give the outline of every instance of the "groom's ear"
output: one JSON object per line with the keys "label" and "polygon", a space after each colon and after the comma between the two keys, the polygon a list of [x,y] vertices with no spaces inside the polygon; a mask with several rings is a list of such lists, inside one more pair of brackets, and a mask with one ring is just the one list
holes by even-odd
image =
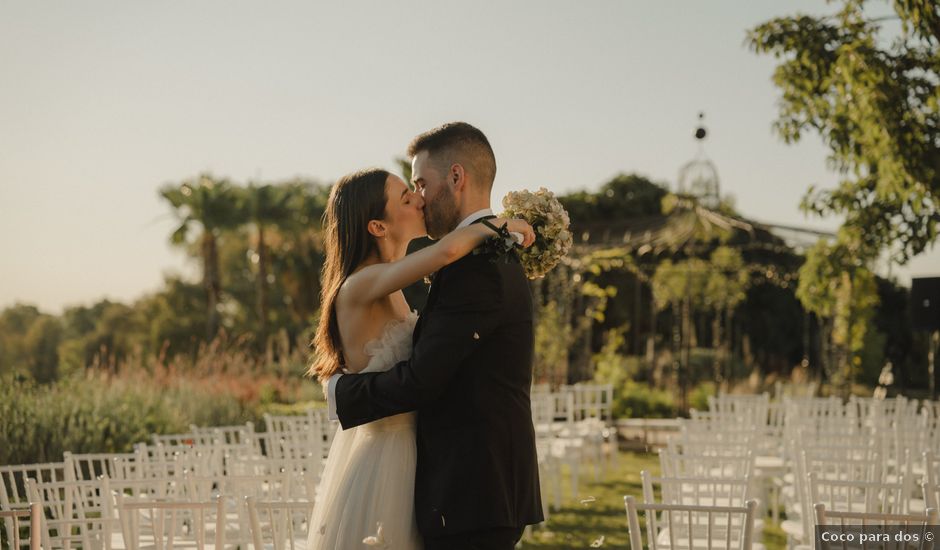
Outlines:
{"label": "groom's ear", "polygon": [[453,191],[462,191],[467,184],[466,173],[464,168],[460,163],[455,163],[450,166],[450,171],[447,182],[452,188]]}
{"label": "groom's ear", "polygon": [[370,220],[367,225],[367,231],[373,236],[377,238],[384,238],[387,233],[387,229],[383,223],[377,220]]}

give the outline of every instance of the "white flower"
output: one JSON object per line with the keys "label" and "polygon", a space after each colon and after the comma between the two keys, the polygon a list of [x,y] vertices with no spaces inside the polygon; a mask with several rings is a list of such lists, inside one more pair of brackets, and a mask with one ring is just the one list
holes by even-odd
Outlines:
{"label": "white flower", "polygon": [[531,279],[539,278],[555,267],[568,252],[572,244],[571,234],[568,230],[570,223],[568,214],[552,192],[541,186],[535,193],[527,190],[509,192],[502,201],[505,210],[500,216],[525,219],[535,229],[536,241],[530,248],[521,250],[519,256],[527,275]]}
{"label": "white flower", "polygon": [[363,544],[376,547],[385,548],[386,546],[386,542],[384,536],[384,531],[383,526],[380,521],[377,525],[377,534],[368,536],[363,539]]}

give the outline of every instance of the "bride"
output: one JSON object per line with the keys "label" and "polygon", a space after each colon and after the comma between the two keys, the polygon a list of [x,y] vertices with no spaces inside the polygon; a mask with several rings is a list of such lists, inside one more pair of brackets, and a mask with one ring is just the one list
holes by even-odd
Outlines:
{"label": "bride", "polygon": [[[317,356],[308,373],[324,381],[337,372],[382,372],[411,356],[412,334],[418,315],[409,308],[401,290],[469,253],[495,233],[484,224],[473,224],[453,231],[431,246],[406,256],[407,243],[426,234],[423,198],[397,177],[379,168],[354,173],[341,178],[332,188],[324,217],[326,262],[323,267],[320,322],[313,342]],[[336,433],[324,467],[309,528],[307,550],[363,549],[368,544],[399,550],[421,549],[422,545],[414,519],[413,501],[416,460],[414,413],[404,413]],[[510,231],[523,234],[523,246],[530,246],[535,238],[532,228],[522,219],[493,219],[495,225],[507,224]]]}

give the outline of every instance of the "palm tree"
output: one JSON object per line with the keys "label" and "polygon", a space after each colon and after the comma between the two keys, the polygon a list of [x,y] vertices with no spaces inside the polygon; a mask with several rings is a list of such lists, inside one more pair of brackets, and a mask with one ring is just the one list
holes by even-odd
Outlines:
{"label": "palm tree", "polygon": [[211,340],[215,337],[219,328],[219,304],[221,300],[221,281],[217,242],[218,237],[222,231],[235,228],[243,223],[237,193],[229,181],[225,179],[217,179],[208,174],[202,174],[193,180],[188,180],[179,185],[172,184],[162,187],[159,194],[170,203],[174,210],[180,225],[172,234],[170,240],[174,245],[185,246],[189,241],[188,237],[194,225],[200,225],[203,231],[198,238],[201,256],[203,261],[203,285],[207,293],[208,303],[207,339]]}
{"label": "palm tree", "polygon": [[258,186],[251,184],[241,194],[243,216],[254,225],[257,233],[256,254],[251,260],[258,265],[256,302],[257,314],[260,321],[260,338],[263,342],[267,338],[269,318],[268,306],[269,266],[268,248],[265,235],[266,228],[271,227],[283,229],[293,228],[296,224],[297,213],[293,207],[295,196],[300,190],[298,186],[290,184],[278,185],[265,184]]}
{"label": "palm tree", "polygon": [[287,233],[293,253],[284,258],[281,284],[290,298],[290,307],[293,315],[303,323],[309,323],[314,317],[319,305],[319,289],[320,274],[324,260],[322,244],[321,223],[331,187],[311,180],[298,178],[284,183],[291,188],[291,209],[295,213],[294,224]]}

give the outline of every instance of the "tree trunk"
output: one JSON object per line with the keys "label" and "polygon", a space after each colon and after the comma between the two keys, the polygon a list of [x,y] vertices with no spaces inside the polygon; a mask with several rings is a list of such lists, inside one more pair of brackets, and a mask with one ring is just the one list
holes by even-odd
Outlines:
{"label": "tree trunk", "polygon": [[722,381],[721,363],[721,309],[716,307],[714,314],[712,325],[712,345],[714,354],[713,359],[713,374],[716,387],[719,387]]}
{"label": "tree trunk", "polygon": [[724,378],[730,382],[734,377],[733,368],[734,320],[734,310],[728,305],[725,315],[726,331],[725,329],[724,352],[723,357],[725,366],[724,371]]}
{"label": "tree trunk", "polygon": [[573,296],[568,292],[562,291],[567,303],[561,308],[566,314],[562,317],[571,327],[571,338],[567,344],[569,348],[563,367],[564,371],[559,378],[559,384],[572,384],[578,382],[581,363],[574,345],[583,335],[585,300],[583,292],[578,292]]}
{"label": "tree trunk", "polygon": [[640,321],[641,315],[641,281],[638,269],[634,274],[635,279],[634,290],[634,313],[632,321],[633,345],[633,354],[638,356],[642,354],[641,347],[641,325]]}
{"label": "tree trunk", "polygon": [[220,301],[219,263],[216,239],[210,230],[206,230],[203,235],[202,244],[204,263],[204,279],[203,283],[207,293],[207,341],[211,341],[216,337],[219,327],[218,305]]}
{"label": "tree trunk", "polygon": [[681,307],[681,322],[679,356],[679,375],[680,397],[680,406],[681,416],[688,415],[688,391],[691,374],[691,342],[690,338],[691,328],[690,310],[691,310],[690,300],[687,293],[685,299],[683,299]]}
{"label": "tree trunk", "polygon": [[845,349],[845,362],[843,374],[844,378],[844,384],[842,390],[842,399],[847,400],[850,395],[855,376],[855,367],[854,363],[855,355],[855,351],[853,348],[853,335],[855,312],[855,308],[853,307],[855,282],[854,275],[854,271],[850,271],[848,276],[849,284],[848,296],[849,295]]}
{"label": "tree trunk", "polygon": [[682,343],[681,312],[681,305],[677,300],[673,305],[672,318],[673,316],[672,356],[673,370],[672,375],[675,379],[676,388],[679,386],[681,379]]}
{"label": "tree trunk", "polygon": [[[821,351],[820,356],[822,369],[821,370],[824,375],[826,380],[831,380],[833,372],[833,347],[831,337],[832,332],[831,325],[831,318],[820,318],[820,329],[821,334],[820,341],[820,345]],[[823,382],[821,376],[820,382]]]}
{"label": "tree trunk", "polygon": [[652,297],[651,295],[650,310],[650,330],[647,338],[646,353],[646,359],[647,365],[651,372],[650,378],[656,388],[661,388],[661,373],[659,369],[656,354],[657,315],[657,308],[656,304],[652,302]]}
{"label": "tree trunk", "polygon": [[257,228],[258,232],[258,242],[257,246],[259,261],[258,259],[259,268],[257,282],[257,312],[259,319],[259,337],[262,345],[266,344],[268,333],[268,314],[267,295],[268,291],[267,272],[268,257],[264,232],[264,226],[259,223]]}

